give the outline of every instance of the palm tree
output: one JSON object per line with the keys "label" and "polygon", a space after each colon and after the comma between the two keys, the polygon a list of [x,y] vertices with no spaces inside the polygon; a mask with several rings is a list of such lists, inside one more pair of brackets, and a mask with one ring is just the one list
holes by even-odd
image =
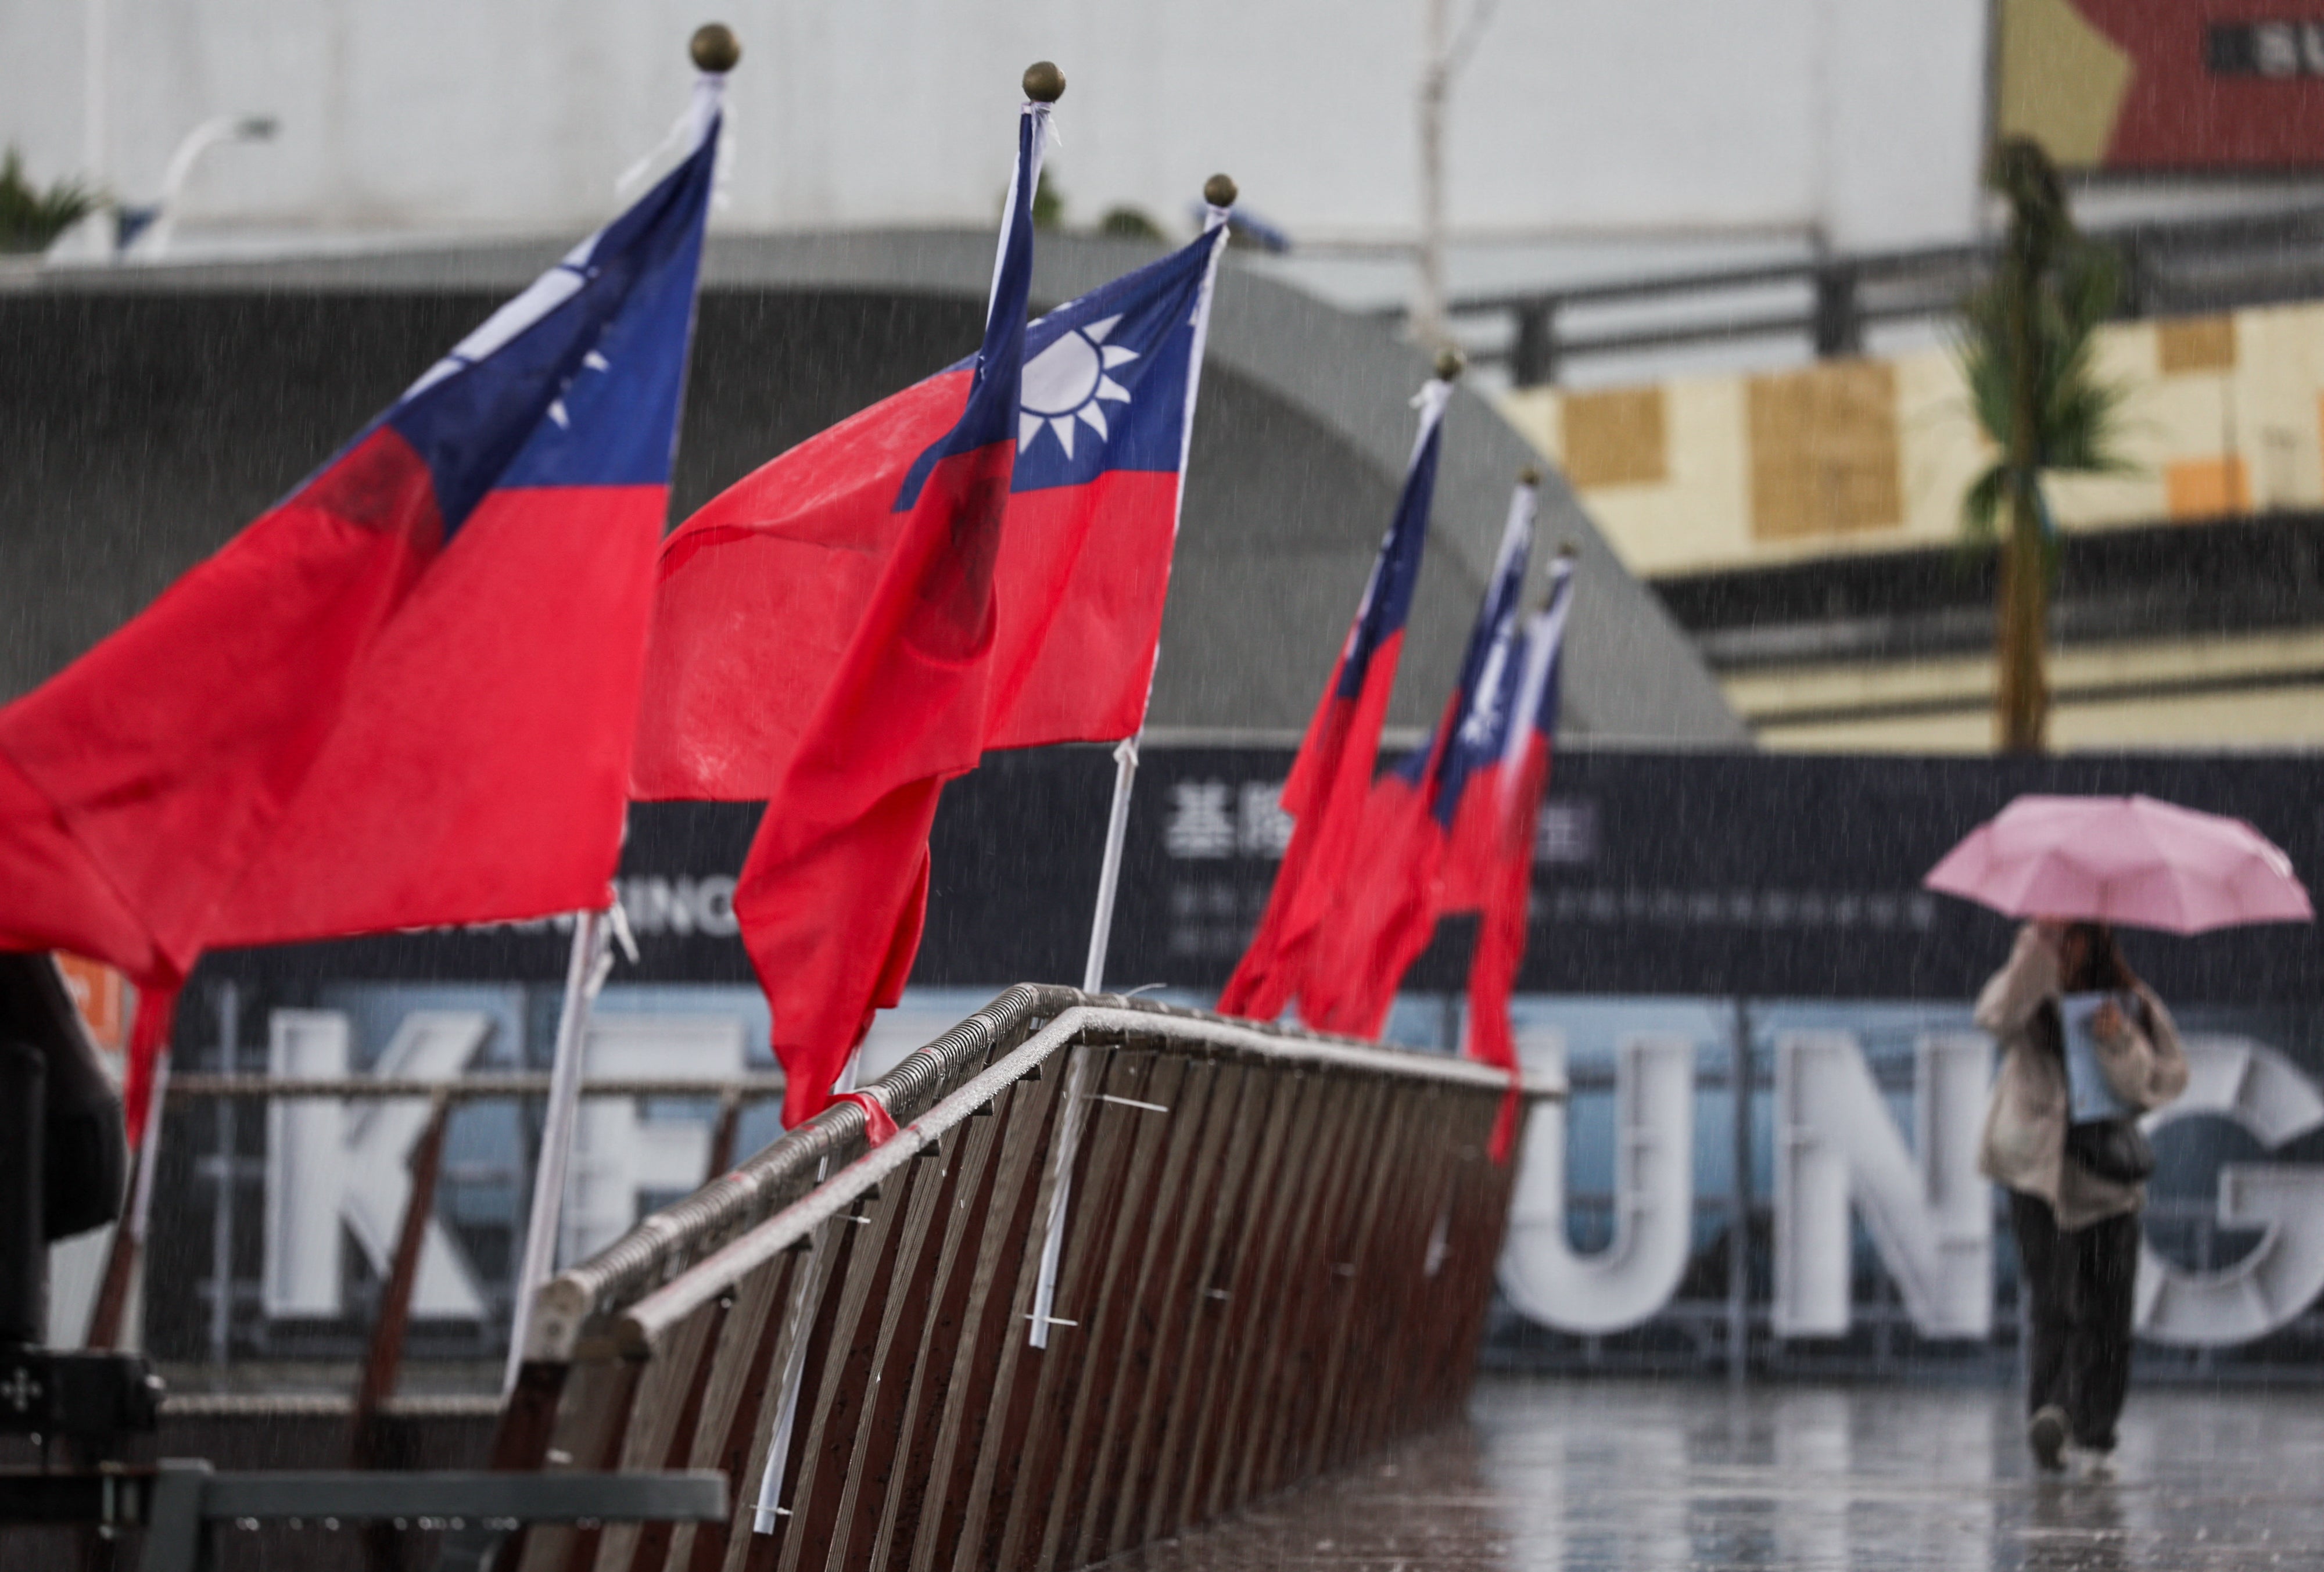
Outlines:
{"label": "palm tree", "polygon": [[75,180],[60,182],[42,192],[25,176],[20,152],[12,146],[0,159],[0,253],[42,252],[66,229],[104,204],[102,196]]}
{"label": "palm tree", "polygon": [[2001,453],[1963,497],[1964,525],[1971,539],[2000,546],[1996,622],[1997,742],[2003,751],[2034,753],[2045,748],[2049,698],[2045,670],[2047,602],[2056,564],[2055,530],[2040,482],[2043,472],[2118,473],[2130,467],[2115,449],[2124,391],[2097,379],[2092,370],[2095,330],[2113,313],[2121,282],[2115,254],[2076,233],[2055,169],[2036,142],[2011,137],[1996,147],[1986,179],[2010,205],[2008,227],[1997,277],[1968,301],[1959,356],[1978,423]]}

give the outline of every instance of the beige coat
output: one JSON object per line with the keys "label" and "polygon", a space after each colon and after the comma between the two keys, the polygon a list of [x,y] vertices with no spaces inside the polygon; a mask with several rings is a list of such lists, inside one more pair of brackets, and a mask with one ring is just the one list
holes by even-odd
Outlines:
{"label": "beige coat", "polygon": [[[2058,956],[2030,923],[2021,928],[2008,962],[1988,980],[1976,1006],[1975,1025],[1997,1037],[2003,1052],[1981,1141],[1979,1165],[1983,1174],[2011,1190],[2041,1198],[2051,1205],[2061,1228],[2071,1230],[2141,1207],[2144,1186],[2101,1181],[2063,1156],[2070,1099],[2063,1064],[2032,1036],[2031,1024],[2041,1003],[2061,997]],[[2101,1066],[2117,1096],[2141,1109],[2152,1109],[2175,1099],[2187,1085],[2188,1071],[2176,1025],[2159,998],[2142,984],[2137,989],[2153,1022],[2151,1034],[2133,1021],[2113,1040],[2098,1043]]]}

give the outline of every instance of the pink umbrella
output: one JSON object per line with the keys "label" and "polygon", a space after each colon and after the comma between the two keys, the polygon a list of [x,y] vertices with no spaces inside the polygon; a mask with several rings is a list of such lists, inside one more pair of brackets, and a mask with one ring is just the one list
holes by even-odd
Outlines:
{"label": "pink umbrella", "polygon": [[2245,821],[2201,813],[2148,797],[2027,795],[2020,796],[1956,846],[1923,879],[1924,887],[1978,902],[2009,915],[2099,921],[2186,934],[2246,924],[2314,920],[2311,902],[2284,852]]}

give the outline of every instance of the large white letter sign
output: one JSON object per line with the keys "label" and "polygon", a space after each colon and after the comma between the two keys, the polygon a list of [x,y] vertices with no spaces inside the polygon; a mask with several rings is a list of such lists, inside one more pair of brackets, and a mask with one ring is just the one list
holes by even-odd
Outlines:
{"label": "large white letter sign", "polygon": [[[1574,1334],[1614,1331],[1646,1319],[1666,1304],[1683,1273],[1692,1246],[1693,1044],[1684,1038],[1641,1035],[1623,1042],[1617,1066],[1614,1236],[1608,1248],[1590,1257],[1576,1255],[1568,1240],[1565,1212],[1566,1108],[1558,1102],[1537,1103],[1529,1117],[1499,1275],[1500,1284],[1516,1309],[1536,1321]],[[1563,1078],[1563,1037],[1526,1044],[1527,1068]]]}
{"label": "large white letter sign", "polygon": [[[643,1118],[641,1099],[595,1097],[581,1103],[560,1232],[561,1259],[568,1263],[586,1259],[626,1233],[637,1219],[641,1192],[689,1193],[706,1181],[711,1142],[710,1126],[703,1117]],[[740,1016],[657,1016],[598,1013],[589,1022],[584,1062],[587,1080],[699,1080],[715,1086],[739,1079],[745,1070],[745,1026]]]}
{"label": "large white letter sign", "polygon": [[[2209,1273],[2184,1271],[2142,1245],[2136,1291],[2136,1328],[2152,1341],[2185,1346],[2226,1345],[2254,1339],[2293,1319],[2324,1290],[2324,1166],[2227,1164],[2218,1172],[2218,1218],[2223,1227],[2264,1230],[2258,1244],[2234,1265]],[[2271,1150],[2324,1125],[2324,1094],[2284,1056],[2262,1043],[2240,1037],[2208,1037],[2186,1043],[2190,1082],[2183,1097],[2143,1121],[2150,1134],[2179,1117],[2208,1113],[2231,1118]]]}
{"label": "large white letter sign", "polygon": [[1989,1331],[1992,1297],[1990,1196],[1977,1169],[1977,1152],[1990,1074],[1991,1046],[1983,1036],[1923,1036],[1915,1052],[1916,1156],[1907,1151],[1851,1033],[1784,1034],[1776,1044],[1775,1284],[1772,1325],[1777,1337],[1837,1337],[1849,1327],[1850,1244],[1849,1212],[1851,1194],[1917,1328],[1926,1337],[1982,1338]]}
{"label": "large white letter sign", "polygon": [[[337,1318],[342,1314],[342,1220],[382,1278],[388,1273],[410,1187],[408,1160],[429,1117],[427,1103],[416,1099],[341,1101],[304,1099],[270,1101],[263,1301],[267,1316]],[[487,1039],[491,1017],[467,1011],[417,1011],[406,1016],[374,1071],[382,1079],[445,1080],[458,1078]],[[281,1079],[340,1080],[350,1075],[350,1030],[346,1016],[334,1012],[281,1010],[270,1016],[270,1072]],[[423,1240],[410,1313],[422,1318],[478,1319],[484,1314],[483,1298],[465,1254],[438,1221],[429,1218]]]}

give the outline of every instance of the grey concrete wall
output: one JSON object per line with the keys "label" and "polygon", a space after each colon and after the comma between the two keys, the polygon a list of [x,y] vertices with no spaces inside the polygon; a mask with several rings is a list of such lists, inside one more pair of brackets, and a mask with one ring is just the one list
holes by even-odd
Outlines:
{"label": "grey concrete wall", "polygon": [[[0,295],[0,697],[24,692],[88,648],[286,491],[560,247],[541,245],[31,280]],[[1296,731],[1325,678],[1389,513],[1412,433],[1408,398],[1427,374],[1425,359],[1377,322],[1343,314],[1229,261],[1219,292],[1152,717],[1156,727],[1207,733]],[[787,446],[974,348],[992,241],[971,231],[722,239],[709,258],[673,501],[674,519]],[[1692,648],[1653,595],[1624,572],[1561,482],[1545,488],[1543,537],[1581,547],[1583,579],[1572,628],[1566,729],[1577,736],[1738,745],[1745,735]],[[1536,456],[1483,400],[1463,392],[1450,413],[1433,546],[1419,592],[1392,722],[1413,728],[1432,721],[1450,685],[1517,471]],[[1137,246],[1043,238],[1038,296],[1068,299],[1151,255]]]}

